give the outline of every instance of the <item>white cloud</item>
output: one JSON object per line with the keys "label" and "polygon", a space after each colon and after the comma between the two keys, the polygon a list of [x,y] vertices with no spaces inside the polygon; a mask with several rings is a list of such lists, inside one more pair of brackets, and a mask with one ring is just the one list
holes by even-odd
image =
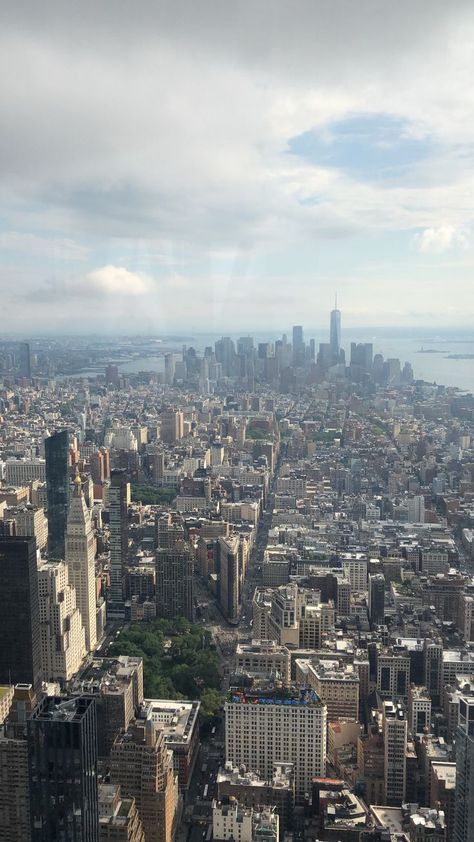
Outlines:
{"label": "white cloud", "polygon": [[415,236],[414,240],[420,252],[425,253],[440,254],[457,249],[467,249],[469,245],[469,240],[466,232],[451,225],[445,225],[435,228],[428,228]]}
{"label": "white cloud", "polygon": [[[0,30],[0,74],[10,82],[0,90],[3,130],[0,136],[0,213],[10,229],[0,246],[38,255],[37,275],[27,282],[45,298],[52,320],[67,307],[68,298],[117,296],[127,318],[130,298],[139,317],[152,300],[175,323],[213,308],[228,320],[225,293],[229,284],[239,291],[253,272],[249,297],[237,297],[235,315],[243,324],[248,316],[248,301],[259,298],[254,320],[264,319],[275,288],[287,289],[295,277],[322,271],[351,275],[353,261],[384,260],[386,244],[393,231],[409,265],[417,263],[409,243],[417,230],[416,248],[436,254],[464,246],[474,222],[474,167],[473,8],[471,0],[417,0],[417,4],[362,0],[296,0],[241,1],[233,6],[213,0],[176,0],[173,4],[144,1],[134,5],[109,3],[22,0],[13,5]],[[360,181],[319,161],[317,167],[286,152],[289,138],[347,117],[380,113],[398,118],[408,136],[433,139],[434,157],[389,180]],[[82,242],[88,244],[89,275],[83,266],[64,277],[64,263],[52,267],[47,259],[81,259]],[[272,275],[284,250],[285,271],[276,281]],[[321,278],[313,298],[318,300],[332,282]],[[405,265],[407,280],[400,276],[400,290],[409,289],[414,277]],[[6,292],[15,267],[9,253],[9,270],[0,292]],[[378,278],[382,288],[391,282],[387,271]],[[289,314],[298,304],[294,304],[277,302]],[[358,296],[365,297],[368,287],[361,283]],[[215,279],[216,261],[224,279]],[[184,273],[170,280],[175,267]]]}
{"label": "white cloud", "polygon": [[107,265],[89,272],[85,277],[85,289],[89,291],[93,291],[109,295],[128,296],[136,297],[146,295],[152,289],[153,283],[152,278],[143,273],[129,271],[125,268],[112,265]]}

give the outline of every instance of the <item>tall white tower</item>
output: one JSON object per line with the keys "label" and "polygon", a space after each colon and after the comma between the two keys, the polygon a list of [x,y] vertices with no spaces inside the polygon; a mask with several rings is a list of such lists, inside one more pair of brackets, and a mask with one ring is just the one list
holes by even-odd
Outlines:
{"label": "tall white tower", "polygon": [[74,491],[71,499],[67,522],[65,555],[69,573],[69,581],[76,589],[76,603],[81,613],[85,634],[86,648],[88,653],[94,649],[97,643],[96,608],[95,553],[95,540],[89,511],[86,504],[82,490],[80,477],[76,476]]}
{"label": "tall white tower", "polygon": [[70,680],[79,669],[86,654],[84,629],[80,612],[76,603],[77,595],[69,580],[67,566],[63,561],[43,563],[38,570],[38,582],[40,613],[43,676],[46,681],[60,681],[62,684]]}

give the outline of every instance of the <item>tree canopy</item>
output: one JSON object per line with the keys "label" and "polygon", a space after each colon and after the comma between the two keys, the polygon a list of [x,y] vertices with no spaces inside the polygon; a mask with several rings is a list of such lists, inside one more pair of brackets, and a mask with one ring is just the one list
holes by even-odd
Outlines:
{"label": "tree canopy", "polygon": [[219,662],[210,633],[203,627],[192,623],[181,617],[173,620],[157,620],[125,628],[109,648],[108,656],[129,655],[143,658],[144,668],[144,693],[147,698],[176,698],[201,699],[201,718],[203,722],[215,716],[221,703],[220,689],[221,685],[221,675],[219,669]]}
{"label": "tree canopy", "polygon": [[145,505],[152,504],[150,505],[169,504],[175,499],[178,490],[174,487],[158,487],[150,485],[132,483],[132,497],[133,501],[140,501]]}

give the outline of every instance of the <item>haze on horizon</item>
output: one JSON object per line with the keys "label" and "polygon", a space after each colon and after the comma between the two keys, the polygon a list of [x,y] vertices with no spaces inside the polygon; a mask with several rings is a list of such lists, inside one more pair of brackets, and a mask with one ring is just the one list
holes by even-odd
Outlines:
{"label": "haze on horizon", "polygon": [[309,0],[218,3],[212,0],[126,3],[17,0],[3,5],[0,30],[2,132],[0,138],[0,287],[3,332],[46,334],[210,332],[281,329],[284,324],[325,325],[337,290],[346,328],[370,325],[472,327],[474,248],[474,5],[466,0],[402,0],[397,4],[383,0]]}

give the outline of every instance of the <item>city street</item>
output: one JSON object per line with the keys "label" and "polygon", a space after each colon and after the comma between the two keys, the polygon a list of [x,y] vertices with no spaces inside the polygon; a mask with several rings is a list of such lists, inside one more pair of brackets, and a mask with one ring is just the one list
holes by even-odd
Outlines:
{"label": "city street", "polygon": [[[212,634],[221,663],[223,674],[222,688],[224,692],[228,690],[228,677],[234,662],[236,644],[241,640],[250,640],[252,635],[252,601],[255,587],[261,583],[261,565],[271,523],[271,509],[267,508],[264,512],[260,520],[255,541],[243,587],[241,619],[237,627],[231,626],[222,615],[216,599],[207,588],[202,579],[196,576],[194,592],[201,616],[201,622]],[[217,797],[217,776],[219,768],[225,761],[224,732],[224,720],[223,715],[215,725],[215,732],[203,738],[184,806],[182,823],[177,835],[177,842],[202,842],[210,838],[212,826],[212,800]]]}

